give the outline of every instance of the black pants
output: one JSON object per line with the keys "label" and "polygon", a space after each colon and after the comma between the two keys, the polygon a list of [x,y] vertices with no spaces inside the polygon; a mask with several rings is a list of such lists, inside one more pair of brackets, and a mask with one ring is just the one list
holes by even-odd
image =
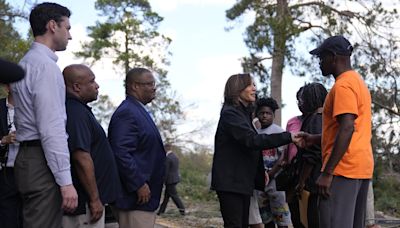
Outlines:
{"label": "black pants", "polygon": [[229,228],[248,228],[249,217],[250,195],[246,195],[237,193],[226,192],[218,191],[217,193],[219,200],[221,213],[224,221],[224,227]]}
{"label": "black pants", "polygon": [[317,193],[310,193],[308,200],[307,215],[308,224],[308,228],[319,228],[319,218],[318,201],[318,197],[319,197]]}
{"label": "black pants", "polygon": [[13,168],[8,167],[6,168],[3,167],[0,173],[0,227],[13,228],[22,228],[22,203],[21,198],[16,188],[14,175]]}
{"label": "black pants", "polygon": [[166,209],[167,205],[169,201],[169,198],[172,198],[173,201],[179,210],[182,215],[184,215],[185,211],[184,205],[183,204],[177,192],[176,187],[177,183],[173,184],[167,184],[165,188],[164,197],[164,198],[159,210],[159,214],[164,213]]}
{"label": "black pants", "polygon": [[304,228],[304,227],[301,223],[300,219],[299,202],[297,197],[295,196],[294,195],[289,203],[288,203],[291,215],[292,224],[294,228]]}

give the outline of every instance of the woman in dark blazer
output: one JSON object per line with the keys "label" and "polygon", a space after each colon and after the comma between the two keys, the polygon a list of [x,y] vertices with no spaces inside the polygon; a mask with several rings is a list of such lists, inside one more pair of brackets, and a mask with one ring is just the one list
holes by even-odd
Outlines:
{"label": "woman in dark blazer", "polygon": [[269,135],[257,133],[252,124],[252,108],[256,98],[256,88],[252,77],[248,74],[237,74],[230,77],[225,85],[224,98],[224,103],[220,114],[220,118],[215,137],[215,148],[213,160],[211,189],[216,191],[219,199],[221,212],[224,222],[224,227],[248,227],[248,221],[250,197],[253,193],[254,189],[264,190],[265,182],[265,176],[263,167],[261,150],[281,146],[292,142],[295,138],[291,133],[285,132],[278,134],[273,134]]}

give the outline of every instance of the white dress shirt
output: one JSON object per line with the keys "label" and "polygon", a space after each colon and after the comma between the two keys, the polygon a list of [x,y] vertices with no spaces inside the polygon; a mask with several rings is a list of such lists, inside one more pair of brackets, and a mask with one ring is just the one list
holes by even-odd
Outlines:
{"label": "white dress shirt", "polygon": [[70,169],[70,159],[67,141],[65,99],[66,92],[62,74],[56,63],[58,58],[53,51],[46,46],[38,42],[34,42],[29,50],[20,62],[26,73],[25,79],[15,83],[11,87],[15,102],[15,116],[17,141],[21,142],[31,140],[40,140],[43,148],[45,157],[48,165],[55,178],[56,183],[61,186],[72,184]]}

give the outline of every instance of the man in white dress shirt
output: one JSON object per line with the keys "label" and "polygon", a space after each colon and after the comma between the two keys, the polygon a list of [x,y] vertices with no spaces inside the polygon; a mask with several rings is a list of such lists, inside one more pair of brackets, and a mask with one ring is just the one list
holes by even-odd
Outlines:
{"label": "man in white dress shirt", "polygon": [[71,38],[69,31],[71,27],[69,21],[70,11],[65,7],[55,3],[46,2],[35,6],[31,12],[29,20],[35,39],[30,49],[19,63],[27,74],[24,79],[12,85],[12,90],[15,100],[15,117],[17,132],[17,139],[20,143],[20,148],[15,163],[15,174],[17,189],[21,192],[23,203],[23,226],[31,228],[60,228],[63,210],[71,213],[77,206],[77,193],[72,183],[66,130],[65,89],[63,77],[59,68],[56,63],[58,58],[54,52],[65,50],[68,42]]}

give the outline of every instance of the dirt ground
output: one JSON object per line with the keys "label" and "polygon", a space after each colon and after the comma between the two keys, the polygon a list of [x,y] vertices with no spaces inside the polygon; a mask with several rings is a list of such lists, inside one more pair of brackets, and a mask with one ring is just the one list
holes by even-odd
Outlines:
{"label": "dirt ground", "polygon": [[206,203],[196,203],[192,202],[185,205],[186,209],[186,215],[184,216],[180,215],[178,211],[173,202],[169,202],[167,209],[165,213],[157,217],[156,223],[169,228],[186,228],[190,227],[203,228],[212,228],[223,227],[223,222],[220,214],[218,205],[214,202]]}
{"label": "dirt ground", "polygon": [[[186,207],[187,209],[185,217],[179,214],[178,210],[172,202],[170,202],[165,213],[157,217],[156,223],[161,227],[166,228],[218,228],[223,227],[223,222],[219,211],[219,207],[216,202],[198,203],[187,203]],[[376,212],[375,218],[379,221],[381,228],[400,228],[400,219],[385,215],[381,212]],[[390,222],[392,219],[395,223]]]}

